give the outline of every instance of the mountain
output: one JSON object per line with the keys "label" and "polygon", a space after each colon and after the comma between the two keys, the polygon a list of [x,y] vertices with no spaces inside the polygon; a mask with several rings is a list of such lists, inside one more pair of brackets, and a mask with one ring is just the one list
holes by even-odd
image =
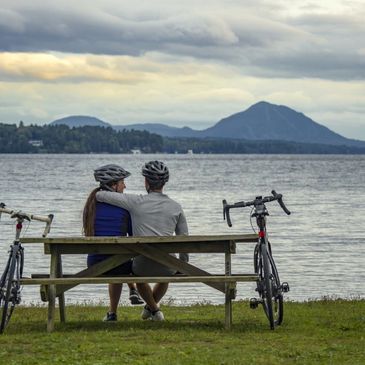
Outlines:
{"label": "mountain", "polygon": [[231,138],[253,140],[273,140],[292,141],[302,143],[314,143],[336,145],[365,146],[365,142],[348,139],[317,123],[303,114],[296,111],[285,106],[271,104],[267,102],[260,102],[253,105],[245,111],[237,113],[223,119],[213,126],[203,131],[204,137],[223,138]]}
{"label": "mountain", "polygon": [[54,121],[49,124],[52,125],[66,125],[70,127],[70,128],[75,127],[80,127],[88,125],[89,126],[111,127],[111,125],[97,118],[89,116],[71,116],[63,118]]}
{"label": "mountain", "polygon": [[277,105],[262,101],[253,105],[246,110],[229,116],[222,119],[211,127],[204,130],[195,130],[188,127],[179,128],[157,123],[134,124],[122,125],[111,125],[96,118],[84,116],[73,116],[57,120],[50,124],[65,124],[71,127],[87,125],[94,125],[108,127],[112,127],[117,130],[145,130],[151,133],[155,133],[165,137],[188,138],[197,138],[230,139],[256,141],[281,141],[301,143],[335,145],[339,146],[341,145],[357,147],[365,147],[365,141],[354,140],[343,137],[311,119],[303,114],[283,105]]}
{"label": "mountain", "polygon": [[[302,143],[311,143],[365,147],[365,142],[346,138],[336,133],[307,117],[302,113],[296,111],[286,106],[272,104],[262,101],[253,105],[246,110],[232,115],[222,119],[212,127],[200,131],[187,128],[175,128],[160,124],[158,129],[148,124],[137,125],[141,128],[145,128],[148,131],[152,131],[166,137],[178,137],[215,138],[255,140],[288,141]],[[123,127],[129,129],[132,125],[127,125]]]}

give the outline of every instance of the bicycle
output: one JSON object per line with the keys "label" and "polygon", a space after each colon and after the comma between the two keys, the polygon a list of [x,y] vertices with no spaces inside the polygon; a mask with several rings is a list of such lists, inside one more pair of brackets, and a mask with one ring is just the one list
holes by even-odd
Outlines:
{"label": "bicycle", "polygon": [[45,222],[46,226],[43,235],[44,238],[49,233],[51,224],[54,216],[51,214],[46,217],[42,216],[38,216],[18,211],[7,209],[5,203],[0,203],[0,219],[2,213],[9,214],[12,219],[16,219],[16,226],[15,239],[10,246],[9,255],[5,269],[0,280],[0,305],[1,311],[0,334],[2,334],[9,322],[15,307],[15,306],[21,302],[21,291],[20,280],[23,274],[24,260],[24,250],[20,242],[20,236],[23,226],[23,222],[35,220]]}
{"label": "bicycle", "polygon": [[261,299],[250,298],[250,307],[253,309],[257,308],[259,304],[263,305],[264,311],[269,321],[272,331],[277,326],[281,324],[283,320],[284,311],[283,304],[283,293],[290,291],[288,282],[280,283],[279,275],[272,254],[271,245],[267,238],[266,218],[269,214],[265,204],[276,200],[287,215],[291,214],[285,205],[282,198],[282,194],[279,194],[272,190],[272,195],[264,197],[258,195],[254,200],[245,202],[243,201],[229,205],[226,200],[223,200],[223,218],[227,220],[228,227],[232,226],[229,210],[233,208],[237,208],[253,206],[250,216],[256,218],[256,222],[259,230],[258,235],[258,240],[254,250],[254,272],[258,276],[256,289]]}

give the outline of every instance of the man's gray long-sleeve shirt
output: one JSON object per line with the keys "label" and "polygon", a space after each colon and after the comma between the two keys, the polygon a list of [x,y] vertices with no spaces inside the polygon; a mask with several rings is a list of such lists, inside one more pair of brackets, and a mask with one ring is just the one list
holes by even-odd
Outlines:
{"label": "man's gray long-sleeve shirt", "polygon": [[132,219],[133,235],[140,236],[169,236],[174,234],[179,235],[188,235],[188,228],[185,216],[183,211],[181,205],[176,202],[163,193],[153,192],[144,195],[124,194],[114,192],[100,191],[95,195],[98,201],[107,203],[124,208],[129,211]]}
{"label": "man's gray long-sleeve shirt", "polygon": [[[111,204],[128,210],[131,216],[132,223],[133,235],[138,236],[170,236],[174,234],[179,235],[188,235],[188,228],[186,219],[181,205],[162,193],[156,192],[151,192],[145,195],[125,194],[115,192],[99,191],[96,195],[96,199],[100,202]],[[188,254],[180,254],[180,258],[184,261],[188,261]]]}

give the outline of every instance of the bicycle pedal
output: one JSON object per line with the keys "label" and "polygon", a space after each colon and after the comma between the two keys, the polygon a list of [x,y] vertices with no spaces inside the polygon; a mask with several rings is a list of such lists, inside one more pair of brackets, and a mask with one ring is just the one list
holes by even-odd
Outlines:
{"label": "bicycle pedal", "polygon": [[259,301],[255,298],[251,298],[249,302],[250,308],[252,309],[256,309],[258,307],[259,303]]}
{"label": "bicycle pedal", "polygon": [[284,293],[285,291],[285,293],[290,291],[290,288],[288,283],[287,282],[283,282],[281,285],[281,288]]}

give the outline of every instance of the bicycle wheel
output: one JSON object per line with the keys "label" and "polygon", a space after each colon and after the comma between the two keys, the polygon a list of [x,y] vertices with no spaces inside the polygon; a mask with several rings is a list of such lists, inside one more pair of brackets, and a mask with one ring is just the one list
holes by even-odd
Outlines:
{"label": "bicycle wheel", "polygon": [[257,281],[257,290],[260,296],[264,311],[270,323],[270,328],[273,329],[282,323],[283,317],[283,295],[282,297],[280,282],[275,263],[270,253],[269,243],[267,244],[258,243],[255,248],[254,255],[254,269],[259,278]]}
{"label": "bicycle wheel", "polygon": [[275,325],[274,320],[272,300],[272,274],[268,251],[266,244],[261,246],[261,250],[263,270],[263,295],[262,295],[264,310],[269,320],[271,329],[274,329]]}
{"label": "bicycle wheel", "polygon": [[1,276],[0,281],[0,307],[3,301],[4,294],[6,291],[6,279],[8,274],[9,268],[10,263],[12,255],[10,254],[8,258],[7,263],[5,267],[5,269]]}
{"label": "bicycle wheel", "polygon": [[283,296],[281,288],[281,285],[277,269],[273,258],[271,254],[269,254],[269,258],[271,269],[272,275],[271,280],[272,278],[272,306],[274,321],[274,325],[277,326],[281,324],[283,320],[284,311],[283,304]]}
{"label": "bicycle wheel", "polygon": [[3,276],[4,286],[0,289],[2,289],[1,297],[2,296],[1,304],[2,304],[1,311],[2,309],[1,318],[0,329],[0,333],[4,333],[3,332],[11,317],[12,313],[14,309],[15,303],[13,300],[13,282],[15,273],[16,265],[16,258],[17,252],[13,247],[10,256],[11,256],[8,269]]}

